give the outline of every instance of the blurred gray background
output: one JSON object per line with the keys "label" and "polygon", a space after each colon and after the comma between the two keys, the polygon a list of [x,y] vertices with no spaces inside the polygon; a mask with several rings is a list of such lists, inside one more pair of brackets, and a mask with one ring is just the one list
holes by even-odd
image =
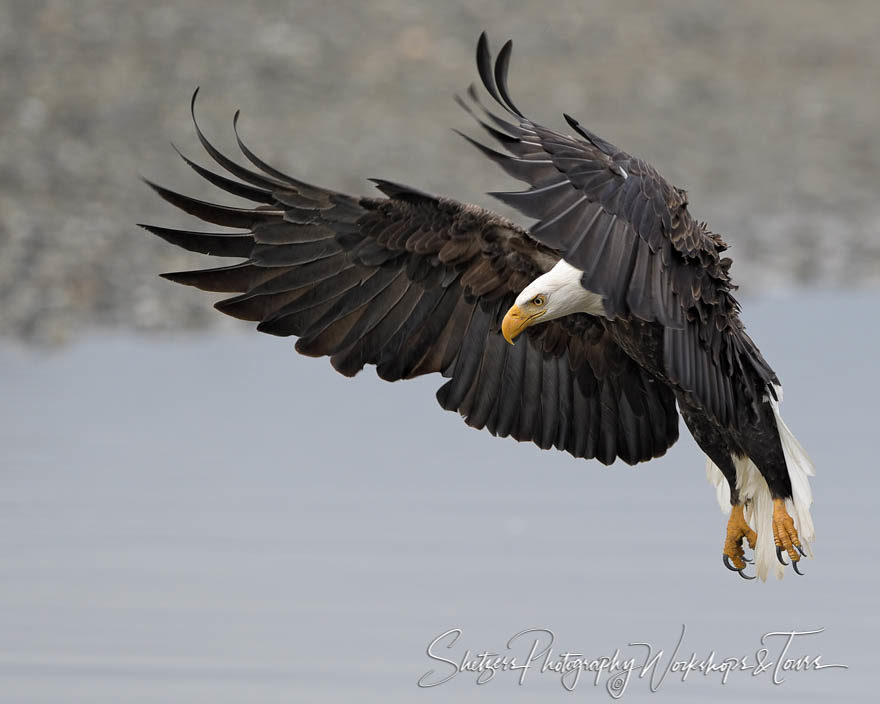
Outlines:
{"label": "blurred gray background", "polygon": [[[876,454],[880,180],[880,5],[865,2],[397,2],[47,2],[8,0],[0,4],[0,680],[0,702],[281,702],[526,701],[608,696],[585,682],[570,696],[548,675],[517,688],[509,674],[481,688],[467,674],[433,690],[418,690],[428,641],[451,627],[465,630],[460,650],[500,649],[521,628],[551,627],[564,647],[601,655],[639,639],[670,651],[684,622],[686,654],[753,655],[767,630],[828,629],[796,650],[851,669],[792,674],[781,687],[762,677],[670,679],[654,696],[636,679],[624,698],[631,701],[823,701],[842,696],[863,701],[876,686],[878,551],[870,540],[878,492]],[[325,362],[296,356],[289,341],[261,336],[213,311],[209,295],[159,280],[156,273],[210,263],[156,240],[133,224],[193,225],[139,182],[140,175],[201,198],[218,196],[177,158],[168,141],[205,163],[188,117],[189,97],[200,85],[200,124],[217,144],[233,154],[232,113],[242,108],[241,131],[252,149],[297,177],[348,192],[370,193],[366,177],[383,177],[495,208],[484,192],[516,186],[448,129],[475,130],[451,97],[477,78],[472,54],[482,28],[497,47],[510,36],[515,42],[511,79],[513,98],[535,119],[561,128],[564,110],[610,141],[652,162],[672,183],[689,189],[692,211],[729,241],[748,329],[786,384],[785,418],[815,459],[816,558],[780,583],[746,583],[720,565],[724,519],[704,478],[704,459],[686,432],[664,458],[636,468],[602,466],[469,430],[432,398],[439,378],[388,386],[369,373],[343,380]]]}
{"label": "blurred gray background", "polygon": [[155,272],[197,263],[133,227],[134,222],[186,223],[139,182],[138,174],[198,196],[216,195],[175,156],[168,141],[202,159],[189,119],[188,98],[199,85],[202,126],[219,144],[233,150],[231,119],[235,108],[243,109],[242,133],[258,153],[301,178],[354,193],[370,193],[367,177],[385,177],[495,208],[484,192],[514,185],[448,128],[472,129],[472,122],[451,100],[477,78],[473,58],[478,31],[486,28],[497,49],[508,36],[515,40],[511,85],[517,102],[535,119],[558,128],[564,110],[620,147],[650,160],[670,181],[689,190],[693,212],[733,244],[734,276],[748,294],[798,285],[844,287],[880,283],[879,203],[880,143],[876,135],[880,105],[880,12],[875,2],[732,2],[700,0],[654,3],[629,0],[537,3],[485,2],[252,2],[52,2],[5,0],[0,8],[0,332],[48,342],[64,341],[95,325],[150,329],[212,324],[219,320],[201,298],[157,280]]}

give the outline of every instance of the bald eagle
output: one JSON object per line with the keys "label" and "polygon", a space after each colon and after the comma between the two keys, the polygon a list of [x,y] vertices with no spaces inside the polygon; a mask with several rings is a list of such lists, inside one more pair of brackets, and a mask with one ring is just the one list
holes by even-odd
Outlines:
{"label": "bald eagle", "polygon": [[796,572],[815,535],[810,514],[812,464],[779,415],[780,383],[741,323],[722,238],[690,216],[686,192],[667,183],[650,164],[617,148],[565,115],[576,137],[544,127],[523,116],[506,89],[512,42],[505,43],[493,65],[485,32],[477,45],[478,77],[504,116],[486,109],[471,85],[467,100],[456,98],[503,152],[461,135],[513,178],[529,184],[526,190],[491,194],[536,222],[527,229],[493,212],[386,180],[373,179],[384,197],[354,197],[297,180],[265,163],[243,143],[233,120],[237,143],[250,168],[230,159],[210,143],[195,120],[196,91],[190,104],[196,133],[207,154],[229,175],[214,172],[182,155],[187,164],[213,185],[256,204],[245,209],[196,200],[148,182],[163,199],[202,220],[237,232],[202,232],[143,226],[152,233],[189,251],[244,260],[229,266],[164,274],[168,280],[210,291],[236,294],[215,304],[222,313],[257,323],[258,331],[297,338],[296,351],[313,357],[328,356],[335,370],[350,377],[372,363],[382,379],[393,381],[436,372],[448,379],[436,394],[442,408],[460,413],[470,426],[608,464],[618,458],[631,465],[661,456],[678,439],[678,412],[707,457],[707,475],[729,517],[722,552],[723,564],[747,579],[745,543],[753,550],[757,577],[783,576],[786,552]]}

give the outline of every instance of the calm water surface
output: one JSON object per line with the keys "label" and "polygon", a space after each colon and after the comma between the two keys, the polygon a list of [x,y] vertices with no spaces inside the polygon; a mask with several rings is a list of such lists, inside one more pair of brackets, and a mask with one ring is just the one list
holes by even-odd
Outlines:
{"label": "calm water surface", "polygon": [[792,646],[791,655],[820,654],[825,663],[846,663],[850,669],[787,674],[784,685],[773,686],[769,674],[733,673],[723,687],[717,675],[669,676],[655,695],[634,673],[622,697],[629,701],[826,701],[832,696],[865,695],[876,682],[880,568],[873,534],[878,492],[878,294],[807,294],[745,303],[747,325],[786,386],[785,418],[815,459],[816,559],[805,563],[806,578],[789,575],[783,582],[746,583],[722,567],[720,553],[725,520],[704,477],[704,459],[688,435],[663,458],[635,469],[580,461],[471,430],[435,404],[435,377],[388,386],[368,371],[351,381],[334,374],[326,361],[298,357],[288,341],[252,334],[219,333],[160,339],[104,334],[54,353],[0,345],[0,700],[12,702],[388,702],[611,700],[587,673],[569,694],[555,674],[530,672],[520,687],[515,673],[501,672],[481,687],[467,672],[436,688],[418,689],[416,681],[431,668],[446,676],[451,668],[426,656],[428,642],[451,628],[463,630],[458,643],[435,651],[453,660],[487,650],[525,657],[528,644],[506,651],[506,640],[525,628],[552,628],[558,652],[643,654],[628,642],[646,641],[669,656],[686,624],[680,656],[753,657],[766,631],[827,629]]}

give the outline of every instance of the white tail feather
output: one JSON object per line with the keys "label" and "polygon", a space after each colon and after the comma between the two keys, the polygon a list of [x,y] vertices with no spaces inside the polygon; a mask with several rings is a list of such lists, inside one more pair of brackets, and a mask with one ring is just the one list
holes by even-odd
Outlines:
{"label": "white tail feather", "polygon": [[[768,485],[754,463],[747,457],[733,456],[737,480],[737,490],[744,503],[744,518],[758,535],[758,543],[755,550],[756,575],[765,581],[772,570],[780,580],[785,575],[785,568],[777,561],[772,526],[773,503]],[[787,502],[787,509],[792,516],[804,550],[808,556],[813,557],[811,544],[815,536],[810,510],[812,495],[808,477],[816,473],[809,457],[781,418],[777,400],[770,399],[779,434],[784,455],[792,486],[792,499]],[[715,486],[717,499],[723,512],[730,513],[730,491],[727,481],[718,467],[707,457],[707,480]],[[778,389],[780,399],[782,389]]]}
{"label": "white tail feather", "polygon": [[706,477],[709,483],[715,487],[716,491],[716,498],[723,514],[729,514],[731,509],[730,500],[730,489],[727,481],[720,469],[707,455],[706,472]]}
{"label": "white tail feather", "polygon": [[792,486],[792,496],[795,514],[793,518],[801,540],[808,555],[812,558],[812,553],[810,543],[815,539],[814,528],[810,512],[810,507],[813,501],[809,477],[815,475],[815,467],[806,452],[784,422],[779,412],[779,405],[777,401],[771,399],[771,403],[779,432],[782,446]]}

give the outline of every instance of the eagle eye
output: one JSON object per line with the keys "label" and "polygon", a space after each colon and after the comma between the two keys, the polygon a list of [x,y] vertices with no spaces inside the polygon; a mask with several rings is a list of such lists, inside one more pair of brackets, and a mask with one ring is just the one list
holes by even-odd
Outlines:
{"label": "eagle eye", "polygon": [[537,306],[543,306],[545,302],[545,298],[541,295],[537,295],[532,299],[532,303]]}

